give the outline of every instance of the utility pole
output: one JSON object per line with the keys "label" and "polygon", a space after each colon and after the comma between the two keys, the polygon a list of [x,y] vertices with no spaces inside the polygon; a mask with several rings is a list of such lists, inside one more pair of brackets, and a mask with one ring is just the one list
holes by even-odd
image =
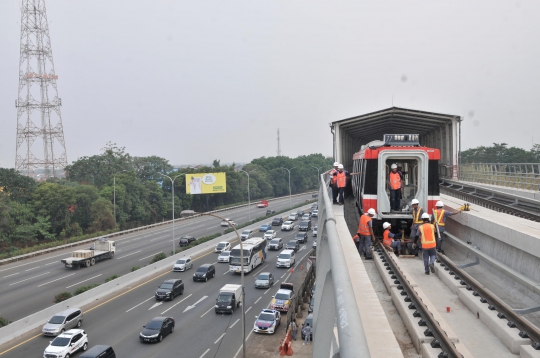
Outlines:
{"label": "utility pole", "polygon": [[62,104],[61,100],[58,96],[56,81],[58,77],[55,73],[45,5],[45,0],[22,0],[21,9],[20,58],[18,97],[15,103],[17,110],[17,130],[15,170],[25,175],[33,177],[36,169],[44,169],[44,179],[57,176],[57,170],[63,170],[67,163],[67,159],[60,108]]}
{"label": "utility pole", "polygon": [[281,152],[280,139],[280,132],[278,127],[277,134],[277,155],[278,157],[281,156]]}

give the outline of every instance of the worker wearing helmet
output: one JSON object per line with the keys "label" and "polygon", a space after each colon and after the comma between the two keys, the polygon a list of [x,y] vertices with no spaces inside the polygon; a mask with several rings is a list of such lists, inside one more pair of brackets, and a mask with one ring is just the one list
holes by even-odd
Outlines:
{"label": "worker wearing helmet", "polygon": [[338,170],[333,175],[335,179],[338,191],[339,199],[339,205],[343,205],[344,203],[344,192],[347,185],[347,176],[360,174],[358,173],[350,173],[344,170],[343,164],[339,164],[338,166]]}
{"label": "worker wearing helmet", "polygon": [[332,194],[333,204],[338,204],[337,200],[338,194],[338,189],[336,183],[336,179],[334,176],[335,173],[337,173],[339,164],[338,162],[334,162],[333,164],[333,168],[324,173],[329,174],[331,179],[329,184],[332,190]]}
{"label": "worker wearing helmet", "polygon": [[423,213],[421,217],[423,224],[419,225],[418,232],[422,248],[423,257],[425,270],[425,275],[430,275],[430,269],[433,274],[434,272],[434,265],[437,254],[436,251],[436,243],[437,239],[436,230],[434,225],[430,223],[431,218],[429,214]]}
{"label": "worker wearing helmet", "polygon": [[413,238],[417,236],[418,236],[418,227],[423,223],[422,216],[424,213],[423,209],[419,206],[419,202],[416,198],[411,200],[412,209],[413,223],[412,221],[410,237]]}
{"label": "worker wearing helmet", "polygon": [[397,248],[398,252],[398,255],[401,255],[401,241],[398,239],[402,237],[402,235],[400,234],[395,234],[391,232],[391,224],[387,222],[386,221],[383,225],[384,232],[383,233],[383,245],[388,249],[394,252],[394,248]]}
{"label": "worker wearing helmet", "polygon": [[431,219],[431,223],[436,225],[436,228],[438,228],[439,238],[437,241],[437,246],[436,248],[438,252],[442,252],[442,243],[445,236],[444,234],[445,230],[446,218],[453,215],[459,214],[461,211],[461,209],[455,212],[450,211],[444,209],[444,205],[442,201],[438,201],[435,205],[437,209],[433,210],[433,214]]}
{"label": "worker wearing helmet", "polygon": [[364,255],[366,260],[372,260],[371,250],[370,252],[371,243],[375,241],[375,237],[373,231],[373,227],[372,218],[376,215],[376,211],[371,207],[368,211],[361,216],[358,227],[357,234],[355,237],[355,243],[357,236],[359,238],[358,249],[360,255],[362,255],[362,251],[364,251]]}
{"label": "worker wearing helmet", "polygon": [[400,201],[403,193],[404,187],[403,176],[398,170],[397,164],[391,164],[391,170],[387,180],[388,186],[390,193],[390,197],[391,211],[400,211]]}

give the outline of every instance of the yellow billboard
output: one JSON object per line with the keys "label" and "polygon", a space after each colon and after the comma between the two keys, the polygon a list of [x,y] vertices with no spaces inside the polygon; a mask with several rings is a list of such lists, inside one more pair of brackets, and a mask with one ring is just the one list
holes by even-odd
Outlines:
{"label": "yellow billboard", "polygon": [[226,173],[210,173],[198,174],[192,173],[194,174],[186,174],[186,194],[203,194],[222,193],[226,193]]}

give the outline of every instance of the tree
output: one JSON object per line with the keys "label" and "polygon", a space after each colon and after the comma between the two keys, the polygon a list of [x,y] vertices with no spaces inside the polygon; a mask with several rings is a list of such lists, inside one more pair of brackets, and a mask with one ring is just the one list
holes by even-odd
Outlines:
{"label": "tree", "polygon": [[20,202],[26,202],[35,189],[38,184],[31,178],[20,174],[13,169],[0,168],[0,191],[10,196],[11,199]]}
{"label": "tree", "polygon": [[89,232],[96,232],[108,230],[114,228],[113,206],[107,199],[103,198],[99,198],[94,202],[92,204],[90,210],[90,215],[91,223],[89,227]]}
{"label": "tree", "polygon": [[160,181],[164,178],[158,173],[165,173],[169,172],[173,170],[173,168],[166,159],[160,157],[154,156],[150,156],[148,157],[137,157],[133,158],[133,168],[137,174],[137,176],[141,181],[145,181],[152,180]]}
{"label": "tree", "polygon": [[36,216],[49,217],[50,219],[51,233],[58,235],[65,229],[71,225],[71,219],[76,209],[76,199],[75,190],[69,186],[53,183],[41,183],[36,189],[33,194],[32,197],[34,212]]}

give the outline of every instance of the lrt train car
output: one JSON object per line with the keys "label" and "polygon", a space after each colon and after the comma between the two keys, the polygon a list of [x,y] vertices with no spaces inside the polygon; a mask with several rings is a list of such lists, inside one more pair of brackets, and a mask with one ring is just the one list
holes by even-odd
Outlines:
{"label": "lrt train car", "polygon": [[[353,154],[353,172],[357,172],[361,175],[352,176],[352,188],[358,210],[362,214],[370,208],[374,208],[377,212],[378,228],[385,221],[390,222],[394,229],[404,229],[408,234],[412,221],[412,207],[410,203],[412,199],[416,198],[426,213],[431,214],[437,201],[440,200],[439,188],[438,165],[440,158],[440,149],[424,147],[420,145],[418,134],[386,134],[383,141],[374,141],[362,146],[359,152]],[[401,167],[404,174],[404,192],[400,201],[400,209],[396,211],[391,211],[388,180],[391,165],[395,163]]]}

